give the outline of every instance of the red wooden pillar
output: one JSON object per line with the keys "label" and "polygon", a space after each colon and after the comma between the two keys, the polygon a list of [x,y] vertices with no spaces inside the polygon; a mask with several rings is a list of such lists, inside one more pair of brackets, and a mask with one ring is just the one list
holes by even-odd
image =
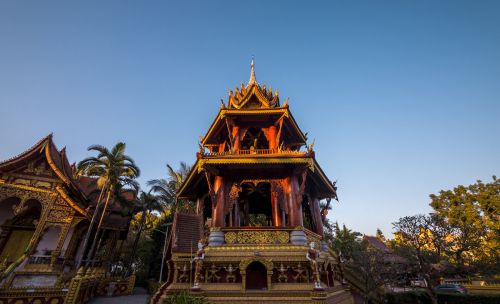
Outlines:
{"label": "red wooden pillar", "polygon": [[311,208],[311,212],[314,224],[314,232],[322,236],[323,236],[323,223],[321,214],[320,209],[319,200],[315,195],[311,195],[310,200],[311,198],[310,204],[309,204]]}
{"label": "red wooden pillar", "polygon": [[271,194],[272,214],[272,225],[275,227],[280,227],[282,224],[282,216],[277,198],[277,196],[276,192],[272,192]]}
{"label": "red wooden pillar", "polygon": [[232,137],[234,141],[233,144],[233,150],[235,151],[239,151],[240,147],[240,141],[241,143],[240,134],[240,129],[238,126],[234,126],[232,129]]}
{"label": "red wooden pillar", "polygon": [[299,193],[299,188],[298,180],[297,176],[291,176],[285,180],[285,185],[284,189],[287,200],[289,214],[289,226],[294,227],[299,226],[303,226],[302,209],[302,202],[300,197],[300,201],[297,201],[297,193]]}
{"label": "red wooden pillar", "polygon": [[277,130],[276,126],[270,126],[268,131],[268,135],[267,138],[269,142],[269,149],[274,150],[278,149],[277,148],[276,138],[277,134]]}
{"label": "red wooden pillar", "polygon": [[214,210],[213,219],[213,227],[225,227],[225,216],[224,212],[225,202],[225,188],[226,181],[220,176],[216,176],[214,183],[214,189],[216,200],[216,205]]}

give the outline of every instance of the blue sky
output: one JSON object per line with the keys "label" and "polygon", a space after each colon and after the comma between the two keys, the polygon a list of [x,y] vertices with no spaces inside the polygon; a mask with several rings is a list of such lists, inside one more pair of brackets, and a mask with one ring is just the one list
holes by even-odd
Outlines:
{"label": "blue sky", "polygon": [[301,128],[315,141],[317,159],[331,179],[338,180],[340,203],[335,204],[329,216],[351,228],[372,235],[378,226],[389,235],[392,222],[403,216],[430,211],[428,195],[461,184],[469,184],[477,179],[488,180],[500,171],[500,1],[296,1],[178,1],[1,1],[0,6],[0,159],[5,159],[21,152],[52,131],[58,147],[66,146],[71,162],[89,155],[85,148],[96,143],[110,146],[119,141],[127,142],[127,151],[142,169],[141,182],[165,176],[167,163],[177,166],[179,161],[194,162],[199,136],[205,133],[230,89],[248,80],[250,57],[255,54],[258,81],[279,89],[281,98],[290,97],[290,107]]}

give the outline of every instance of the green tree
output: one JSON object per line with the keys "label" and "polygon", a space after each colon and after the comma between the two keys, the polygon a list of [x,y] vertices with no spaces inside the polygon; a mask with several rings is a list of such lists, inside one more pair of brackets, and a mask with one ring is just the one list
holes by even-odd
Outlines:
{"label": "green tree", "polygon": [[386,239],[381,229],[377,228],[376,233],[376,237],[380,239],[381,241],[385,242],[386,240]]}
{"label": "green tree", "polygon": [[430,205],[438,216],[444,219],[453,230],[453,241],[454,259],[458,266],[463,268],[465,264],[469,264],[482,258],[490,258],[498,256],[498,252],[500,229],[499,219],[500,197],[500,181],[493,175],[493,180],[487,184],[479,180],[474,184],[467,186],[459,185],[452,190],[440,191],[438,195],[430,195],[431,201]]}
{"label": "green tree", "polygon": [[[139,186],[135,180],[139,175],[140,171],[133,159],[125,154],[126,143],[119,142],[110,150],[102,145],[93,145],[88,148],[88,151],[96,151],[98,156],[88,157],[77,164],[77,175],[82,175],[94,178],[100,193],[95,210],[85,237],[83,246],[85,252],[95,223],[99,217],[97,232],[99,232],[110,200],[111,195],[120,198],[123,190],[128,189],[136,190]],[[97,239],[97,233],[87,254],[87,258],[91,259]],[[77,269],[81,264],[81,258],[77,263]],[[103,203],[104,196],[106,198]]]}
{"label": "green tree", "polygon": [[369,303],[369,300],[379,299],[379,295],[377,291],[386,284],[393,282],[398,278],[398,269],[394,263],[389,258],[388,253],[370,247],[366,241],[361,241],[357,247],[352,253],[351,259],[346,262],[347,271],[352,274],[351,279],[357,281],[352,283],[356,283],[360,289],[364,299],[364,303]]}
{"label": "green tree", "polygon": [[161,202],[158,196],[152,194],[151,191],[147,192],[141,192],[138,198],[135,202],[136,208],[141,214],[140,220],[138,224],[138,231],[136,235],[132,246],[132,250],[128,269],[130,270],[132,263],[134,263],[138,244],[142,233],[148,223],[146,221],[149,215],[153,212],[161,212],[164,210],[164,206]]}
{"label": "green tree", "polygon": [[399,255],[404,257],[408,261],[406,272],[410,273],[415,272],[417,276],[425,280],[427,291],[432,299],[433,303],[437,303],[437,298],[433,288],[436,284],[439,276],[438,269],[438,264],[441,260],[440,252],[445,248],[441,247],[439,250],[434,246],[433,239],[436,232],[435,227],[439,226],[439,222],[434,221],[439,217],[419,214],[412,216],[406,216],[393,223],[393,227],[395,231],[396,238],[393,243],[393,247]]}
{"label": "green tree", "polygon": [[338,224],[339,223],[335,223],[334,228],[334,237],[332,243],[334,249],[338,254],[342,256],[346,259],[350,259],[355,251],[359,251],[361,247],[361,238],[362,234],[358,232],[353,231],[349,229],[344,225],[343,225],[341,230]]}

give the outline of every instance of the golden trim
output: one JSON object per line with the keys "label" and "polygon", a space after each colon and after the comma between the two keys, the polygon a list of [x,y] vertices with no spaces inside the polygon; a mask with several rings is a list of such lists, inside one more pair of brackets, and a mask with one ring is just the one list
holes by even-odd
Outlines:
{"label": "golden trim", "polygon": [[268,245],[257,245],[251,246],[245,245],[231,246],[233,245],[215,246],[209,246],[205,248],[205,252],[216,251],[236,251],[257,250],[276,250],[280,251],[295,250],[302,250],[307,251],[307,247],[300,245],[286,245],[278,244],[274,245],[270,244]]}
{"label": "golden trim", "polygon": [[[333,185],[319,165],[315,159],[314,162],[313,166],[319,174],[319,175],[328,187],[333,193],[336,193],[336,191]],[[313,171],[314,173],[314,170]]]}
{"label": "golden trim", "polygon": [[46,145],[45,150],[46,157],[49,164],[52,169],[60,179],[64,181],[66,184],[70,184],[71,183],[69,179],[59,170],[53,161],[51,156],[50,153],[50,145]]}
{"label": "golden trim", "polygon": [[202,169],[199,163],[199,159],[197,159],[195,163],[192,167],[190,172],[187,177],[181,185],[178,191],[177,196],[178,198],[182,198],[182,194],[184,191],[186,187],[186,186],[190,184],[195,172],[199,173],[197,174],[201,173]]}
{"label": "golden trim", "polygon": [[274,157],[272,158],[251,158],[245,157],[243,158],[213,158],[201,159],[199,166],[209,165],[214,164],[214,165],[223,164],[305,164],[309,166],[313,171],[314,165],[312,157],[291,158],[293,157],[279,158]]}
{"label": "golden trim", "polygon": [[16,184],[14,184],[6,183],[5,180],[0,180],[0,185],[1,185],[14,188],[31,191],[35,192],[46,193],[52,196],[56,196],[57,194],[52,191],[38,188],[34,187]]}
{"label": "golden trim", "polygon": [[89,218],[89,215],[71,199],[61,187],[56,187],[56,190],[67,203],[81,214],[85,216],[87,218]]}

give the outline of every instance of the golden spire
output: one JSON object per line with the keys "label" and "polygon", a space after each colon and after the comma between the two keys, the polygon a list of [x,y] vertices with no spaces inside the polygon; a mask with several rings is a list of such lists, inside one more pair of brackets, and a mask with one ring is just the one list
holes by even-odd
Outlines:
{"label": "golden spire", "polygon": [[255,70],[254,68],[255,64],[254,63],[254,59],[252,55],[251,68],[251,70],[249,82],[248,82],[247,86],[249,86],[253,84],[256,84],[257,82],[255,74]]}

